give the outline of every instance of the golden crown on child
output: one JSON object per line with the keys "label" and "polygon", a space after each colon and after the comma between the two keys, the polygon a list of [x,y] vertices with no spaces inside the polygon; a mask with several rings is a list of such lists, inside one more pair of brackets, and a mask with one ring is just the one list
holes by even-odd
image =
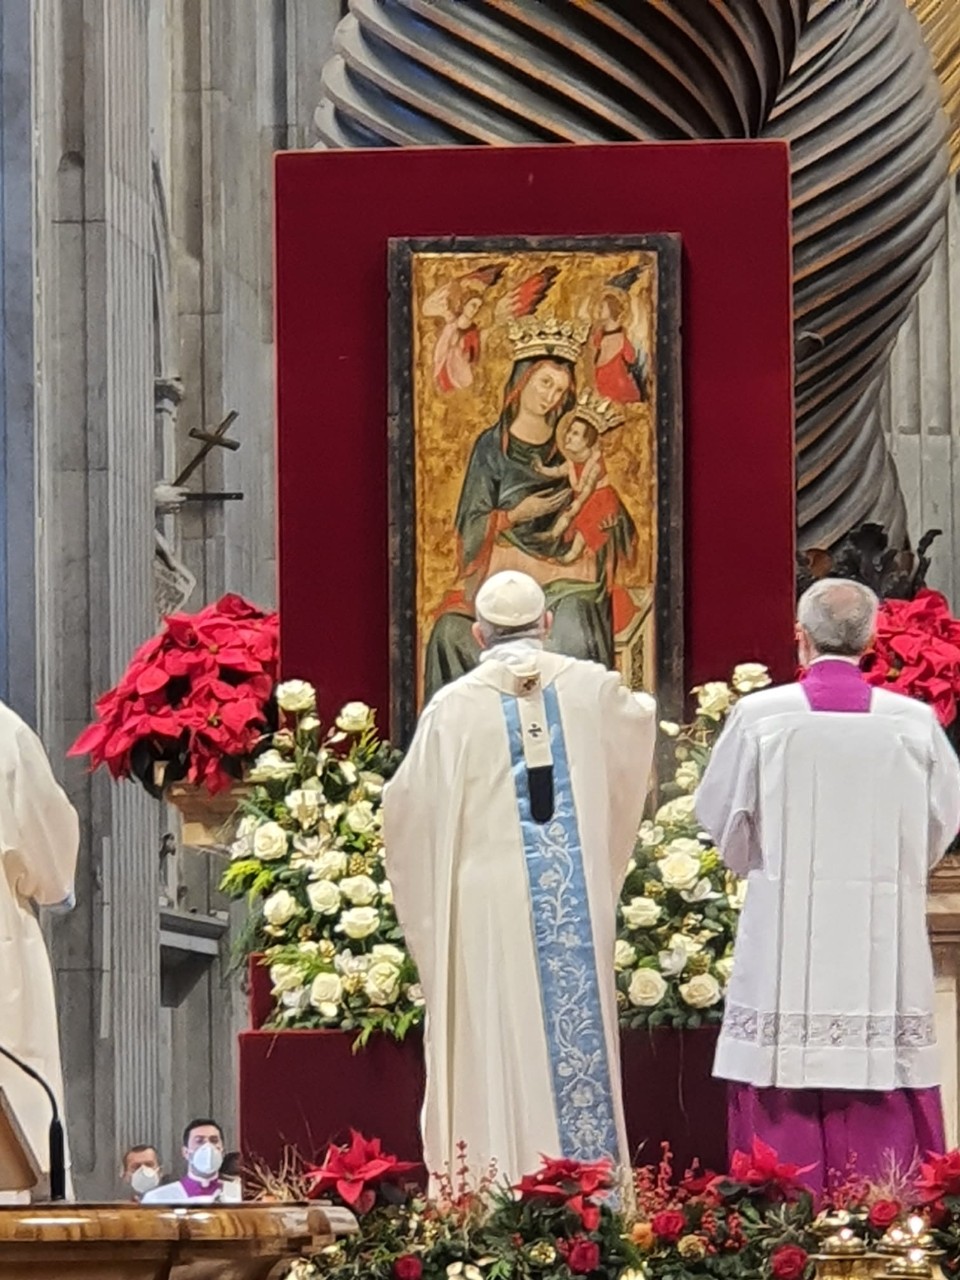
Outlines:
{"label": "golden crown on child", "polygon": [[626,417],[625,411],[619,404],[599,395],[589,388],[578,394],[576,408],[569,417],[583,420],[594,426],[598,433],[602,434],[623,424]]}
{"label": "golden crown on child", "polygon": [[514,361],[537,357],[556,358],[574,362],[578,359],[589,334],[589,323],[561,320],[554,316],[524,316],[508,325],[507,336],[513,348]]}

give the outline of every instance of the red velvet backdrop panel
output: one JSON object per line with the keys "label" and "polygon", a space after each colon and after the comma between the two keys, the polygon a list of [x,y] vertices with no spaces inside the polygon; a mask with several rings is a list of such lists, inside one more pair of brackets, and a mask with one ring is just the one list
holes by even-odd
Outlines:
{"label": "red velvet backdrop panel", "polygon": [[276,293],[279,472],[280,591],[284,672],[316,682],[326,714],[347,699],[361,698],[384,710],[389,704],[387,514],[387,242],[389,237],[680,233],[683,239],[683,346],[686,660],[689,683],[725,676],[737,660],[765,660],[780,679],[791,674],[794,564],[791,283],[788,152],[785,143],[719,142],[285,153],[276,162]]}

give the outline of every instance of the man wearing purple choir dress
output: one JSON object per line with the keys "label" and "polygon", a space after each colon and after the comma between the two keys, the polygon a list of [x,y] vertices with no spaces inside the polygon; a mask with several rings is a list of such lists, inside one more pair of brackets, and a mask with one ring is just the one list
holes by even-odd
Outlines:
{"label": "man wearing purple choir dress", "polygon": [[141,1203],[145,1205],[194,1203],[203,1204],[236,1199],[237,1197],[220,1174],[224,1159],[224,1146],[222,1130],[216,1120],[198,1119],[190,1122],[184,1130],[182,1154],[187,1163],[187,1174],[178,1181],[159,1186],[143,1195]]}
{"label": "man wearing purple choir dress", "polygon": [[804,1180],[819,1194],[832,1173],[879,1177],[894,1165],[904,1171],[919,1154],[945,1149],[934,1016],[934,978],[926,927],[926,881],[960,826],[960,765],[929,706],[866,684],[858,660],[873,638],[878,602],[871,590],[852,581],[825,578],[806,591],[798,606],[797,640],[803,680],[752,695],[735,705],[697,793],[697,814],[732,871],[749,879],[714,1074],[730,1082],[729,1149],[748,1150],[755,1134],[786,1160],[809,1169]]}

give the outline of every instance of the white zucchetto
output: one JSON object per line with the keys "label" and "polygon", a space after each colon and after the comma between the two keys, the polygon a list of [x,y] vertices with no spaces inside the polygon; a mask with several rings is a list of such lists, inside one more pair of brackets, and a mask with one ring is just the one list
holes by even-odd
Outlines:
{"label": "white zucchetto", "polygon": [[499,627],[521,627],[536,622],[545,614],[546,600],[542,589],[533,578],[526,574],[515,570],[505,570],[490,577],[482,586],[476,595],[475,606],[477,615],[486,622]]}

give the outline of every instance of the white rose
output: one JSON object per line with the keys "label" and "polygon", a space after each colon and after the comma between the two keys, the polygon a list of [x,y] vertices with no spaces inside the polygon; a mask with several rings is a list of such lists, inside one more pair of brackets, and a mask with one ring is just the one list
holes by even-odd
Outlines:
{"label": "white rose", "polygon": [[313,877],[325,879],[338,879],[347,871],[348,857],[341,849],[331,849],[320,855],[313,863],[311,874]]}
{"label": "white rose", "polygon": [[371,964],[371,957],[366,955],[355,955],[350,951],[344,951],[337,954],[334,960],[335,968],[344,975],[364,975]]}
{"label": "white rose", "polygon": [[393,905],[393,893],[392,886],[389,880],[383,880],[379,886],[381,899],[384,904]]}
{"label": "white rose", "polygon": [[721,895],[713,890],[712,883],[708,877],[703,877],[697,883],[692,890],[681,891],[681,896],[687,903],[695,903],[719,899]]}
{"label": "white rose", "polygon": [[671,840],[664,849],[665,855],[681,853],[699,859],[703,857],[704,849],[699,840],[691,837],[678,836]]}
{"label": "white rose", "polygon": [[737,665],[733,671],[732,680],[733,687],[738,693],[745,694],[769,686],[772,682],[766,665],[758,663],[743,663]]}
{"label": "white rose", "polygon": [[278,963],[271,966],[269,971],[274,994],[280,994],[298,989],[301,985],[302,977],[299,967],[292,964]]}
{"label": "white rose", "polygon": [[233,841],[230,847],[230,856],[231,860],[236,860],[250,858],[253,854],[253,843],[252,836],[248,835],[244,835]]}
{"label": "white rose", "polygon": [[287,855],[288,847],[287,833],[278,823],[268,822],[257,828],[253,838],[253,849],[254,855],[263,861],[272,861],[282,859]]}
{"label": "white rose", "polygon": [[676,771],[674,779],[676,785],[685,792],[690,793],[696,790],[700,779],[700,770],[696,762],[689,760],[682,763]]}
{"label": "white rose", "polygon": [[698,714],[713,720],[720,720],[729,709],[733,699],[732,691],[725,682],[716,681],[707,683],[694,690],[698,699]]}
{"label": "white rose", "polygon": [[324,1017],[335,1017],[342,998],[342,983],[340,977],[334,973],[321,973],[314,978],[310,990],[310,1002]]}
{"label": "white rose", "polygon": [[365,795],[371,799],[376,799],[382,794],[385,783],[383,777],[376,773],[368,771],[360,771],[359,778],[364,788]]}
{"label": "white rose", "polygon": [[316,715],[308,714],[299,718],[299,729],[304,732],[309,733],[316,731],[320,726],[320,721]]}
{"label": "white rose", "polygon": [[722,996],[722,990],[716,978],[708,973],[695,976],[679,988],[681,996],[687,1004],[694,1008],[702,1009],[707,1008],[718,1003]]}
{"label": "white rose", "polygon": [[321,809],[322,793],[316,789],[297,789],[287,795],[284,802],[291,815],[301,827],[306,828],[315,825],[319,819]]}
{"label": "white rose", "polygon": [[237,838],[249,837],[253,835],[260,824],[260,819],[257,815],[247,813],[240,820],[237,829]]}
{"label": "white rose", "polygon": [[687,934],[677,933],[670,938],[670,948],[676,950],[678,949],[683,951],[687,959],[693,956],[697,955],[703,951],[703,943]]}
{"label": "white rose", "polygon": [[366,875],[359,875],[343,879],[340,883],[340,890],[349,901],[357,906],[367,906],[374,902],[378,895],[378,886],[372,878]]}
{"label": "white rose", "polygon": [[700,859],[684,852],[668,853],[659,863],[660,875],[665,886],[670,889],[677,890],[692,889],[697,883],[700,876]]}
{"label": "white rose", "polygon": [[380,925],[380,914],[375,908],[366,906],[349,909],[342,914],[336,929],[356,941],[367,937],[376,932]]}
{"label": "white rose", "polygon": [[663,827],[653,824],[649,820],[645,820],[641,825],[639,833],[639,840],[641,847],[649,849],[654,848],[661,844],[665,838],[665,833]]}
{"label": "white rose", "polygon": [[669,977],[675,977],[680,975],[686,966],[688,958],[685,946],[672,946],[670,950],[661,951],[658,958],[660,969],[662,973]]}
{"label": "white rose", "polygon": [[377,819],[371,802],[367,800],[362,800],[353,805],[347,810],[345,818],[348,827],[357,834],[366,834],[374,830],[377,825]]}
{"label": "white rose", "polygon": [[728,984],[732,975],[734,961],[733,956],[728,956],[722,958],[716,962],[715,968],[721,980],[724,984]]}
{"label": "white rose", "polygon": [[275,692],[277,703],[282,710],[293,713],[306,712],[312,711],[316,705],[316,693],[314,687],[307,682],[300,680],[290,680],[278,685]]}
{"label": "white rose", "polygon": [[659,725],[660,730],[667,736],[673,738],[677,737],[680,732],[680,726],[674,722],[666,721],[661,721]]}
{"label": "white rose", "polygon": [[406,993],[410,1002],[416,1006],[422,1006],[425,1002],[421,985],[417,982],[409,986]]}
{"label": "white rose", "polygon": [[339,887],[328,879],[308,883],[306,892],[312,908],[317,913],[323,915],[336,915],[341,905],[341,895]]}
{"label": "white rose", "polygon": [[382,1006],[393,1004],[397,1000],[400,990],[400,972],[396,965],[387,960],[377,960],[368,968],[364,981],[364,990],[371,1004]]}
{"label": "white rose", "polygon": [[691,795],[684,795],[668,802],[659,808],[656,814],[656,822],[668,827],[684,826],[695,820],[695,798]]}
{"label": "white rose", "polygon": [[281,927],[303,911],[292,894],[287,889],[280,889],[265,900],[263,906],[263,915],[268,924],[277,928]]}
{"label": "white rose", "polygon": [[628,942],[622,939],[618,939],[615,945],[614,966],[616,970],[621,971],[631,968],[634,964],[636,959],[636,948]]}
{"label": "white rose", "polygon": [[337,727],[345,733],[360,734],[370,726],[372,719],[372,711],[368,705],[358,700],[345,704],[336,718]]}
{"label": "white rose", "polygon": [[307,987],[299,986],[291,990],[282,992],[279,997],[279,1001],[284,1012],[282,1016],[290,1020],[304,1010],[309,1002],[309,993]]}
{"label": "white rose", "polygon": [[633,974],[628,990],[628,998],[631,1004],[638,1007],[652,1007],[660,1003],[667,991],[667,985],[662,976],[655,970],[648,968],[640,968]]}
{"label": "white rose", "polygon": [[629,903],[623,905],[621,909],[624,920],[628,927],[634,929],[648,928],[657,923],[661,914],[661,908],[655,901],[647,897],[633,897]]}
{"label": "white rose", "polygon": [[343,778],[347,785],[352,786],[356,784],[359,774],[356,766],[352,761],[346,760],[339,761],[339,768]]}
{"label": "white rose", "polygon": [[278,751],[272,749],[264,752],[257,758],[249,772],[249,780],[255,783],[263,783],[288,779],[296,773],[296,765],[291,761],[286,760]]}
{"label": "white rose", "polygon": [[387,961],[399,967],[403,965],[406,959],[406,955],[402,949],[392,944],[375,944],[371,949],[371,954],[375,957],[382,960]]}

